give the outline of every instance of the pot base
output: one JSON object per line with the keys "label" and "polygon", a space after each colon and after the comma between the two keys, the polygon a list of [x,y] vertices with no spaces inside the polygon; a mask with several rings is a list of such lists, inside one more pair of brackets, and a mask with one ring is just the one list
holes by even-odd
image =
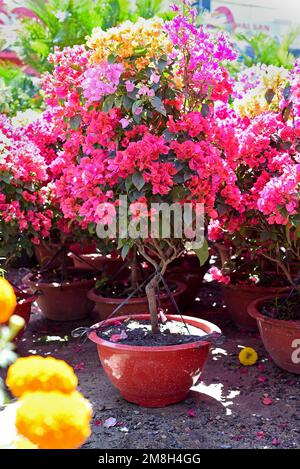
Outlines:
{"label": "pot base", "polygon": [[165,407],[182,401],[188,398],[189,392],[180,393],[174,394],[156,399],[152,398],[147,399],[137,395],[129,394],[125,392],[122,392],[121,395],[126,401],[136,404],[142,407],[154,408]]}

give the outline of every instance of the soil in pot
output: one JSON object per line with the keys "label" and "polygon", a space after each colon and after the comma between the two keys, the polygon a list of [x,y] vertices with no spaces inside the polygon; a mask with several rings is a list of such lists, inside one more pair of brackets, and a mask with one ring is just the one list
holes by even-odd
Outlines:
{"label": "soil in pot", "polygon": [[[206,321],[196,318],[167,315],[167,322],[161,334],[165,337],[161,340],[152,338],[149,332],[149,314],[142,314],[130,317],[124,316],[117,319],[113,318],[93,326],[96,330],[90,332],[89,337],[97,346],[100,360],[105,371],[112,382],[126,400],[147,407],[160,407],[175,403],[187,398],[190,389],[198,380],[208,357],[210,343],[200,339],[203,335],[213,333],[221,333],[220,328]],[[114,342],[116,331],[123,331],[130,337],[128,343]],[[146,328],[149,338],[147,343],[139,337],[140,331]],[[190,342],[183,321],[187,324],[193,337]],[[174,334],[173,343],[168,342],[172,333]],[[106,338],[100,337],[98,334],[106,334]],[[142,340],[143,345],[134,345]],[[103,330],[99,333],[99,327]],[[171,328],[172,332],[166,332]]]}
{"label": "soil in pot", "polygon": [[94,271],[85,271],[68,268],[63,282],[61,272],[57,271],[41,272],[27,275],[24,280],[30,287],[33,292],[38,292],[38,297],[37,302],[43,314],[49,319],[60,321],[66,321],[77,320],[87,316],[93,308],[93,302],[87,298],[87,293],[95,283],[96,280]]}
{"label": "soil in pot", "polygon": [[[88,298],[95,302],[95,310],[98,312],[100,319],[106,319],[129,295],[132,291],[132,289],[129,282],[116,282],[112,283],[108,282],[98,287],[93,289],[88,292]],[[140,311],[144,312],[148,312],[148,302],[145,291],[144,289],[138,293],[127,301],[125,305],[118,311],[117,315],[128,314],[135,314]],[[180,299],[186,288],[186,285],[177,281],[172,280],[167,283],[175,300],[180,308]],[[161,308],[169,311],[173,311],[174,307],[168,294],[163,287],[161,287],[159,299]]]}
{"label": "soil in pot", "polygon": [[243,329],[251,331],[257,331],[257,323],[248,313],[248,307],[251,302],[268,295],[273,295],[273,297],[283,294],[291,290],[291,287],[286,285],[285,280],[281,277],[274,273],[266,273],[263,280],[256,284],[249,285],[246,273],[243,279],[243,274],[241,274],[238,282],[222,286],[224,297],[224,302],[228,309],[228,313],[237,326]]}
{"label": "soil in pot", "polygon": [[160,334],[153,334],[151,331],[151,324],[149,320],[141,320],[139,321],[130,319],[122,322],[117,321],[103,330],[97,330],[97,336],[113,342],[117,340],[121,344],[140,346],[161,346],[176,345],[193,342],[201,340],[201,337],[206,334],[201,330],[193,326],[187,326],[186,323],[167,320],[164,324],[160,324]]}
{"label": "soil in pot", "polygon": [[[270,296],[256,300],[249,305],[248,312],[257,322],[262,340],[267,351],[277,365],[283,369],[293,373],[300,374],[300,306],[299,295],[289,294],[291,295],[275,298]],[[286,319],[277,319],[279,317]]]}

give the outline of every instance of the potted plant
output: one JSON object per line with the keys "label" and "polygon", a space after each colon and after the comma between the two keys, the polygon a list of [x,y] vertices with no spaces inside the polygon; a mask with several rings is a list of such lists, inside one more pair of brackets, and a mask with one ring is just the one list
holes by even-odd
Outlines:
{"label": "potted plant", "polygon": [[258,253],[260,248],[253,249],[253,243],[247,250],[243,250],[244,248],[233,246],[229,249],[230,255],[221,264],[221,268],[214,266],[210,269],[210,273],[213,279],[222,284],[223,297],[230,317],[238,327],[244,330],[253,331],[257,331],[257,323],[248,313],[248,305],[255,300],[264,296],[272,295],[275,297],[290,291],[292,287],[280,269],[276,268],[273,264]]}
{"label": "potted plant", "polygon": [[257,326],[247,312],[248,307],[251,302],[263,296],[283,294],[291,289],[291,278],[297,274],[299,266],[292,255],[288,255],[286,265],[289,280],[278,264],[269,259],[269,251],[275,247],[279,250],[286,249],[277,241],[278,233],[275,215],[266,219],[260,208],[263,203],[269,204],[266,197],[263,202],[261,195],[264,187],[296,161],[297,145],[296,128],[292,123],[293,115],[290,102],[284,105],[284,99],[290,92],[291,77],[295,72],[276,67],[252,67],[240,75],[235,88],[234,111],[227,112],[227,119],[233,123],[239,143],[237,154],[234,163],[236,175],[236,198],[233,203],[227,204],[223,202],[218,208],[218,218],[210,222],[209,237],[219,251],[221,260],[221,269],[214,267],[211,271],[214,279],[223,283],[224,298],[231,317],[237,325],[245,329],[254,330]]}
{"label": "potted plant", "polygon": [[[300,319],[299,294],[300,247],[299,242],[299,189],[300,177],[299,154],[300,143],[299,124],[299,64],[296,63],[279,87],[265,89],[265,98],[270,108],[246,122],[244,118],[236,118],[236,129],[240,136],[239,159],[236,171],[241,192],[239,214],[229,207],[225,216],[219,220],[219,230],[229,236],[230,232],[235,244],[254,251],[255,255],[263,258],[270,264],[274,264],[274,270],[280,272],[290,286],[290,292],[281,292],[258,299],[249,305],[248,312],[257,321],[262,338],[266,348],[277,365],[289,371],[299,373],[300,369],[294,353],[299,334]],[[275,97],[275,106],[271,105]]]}
{"label": "potted plant", "polygon": [[[66,220],[77,219],[83,228],[96,232],[98,236],[115,238],[122,257],[138,252],[152,267],[152,271],[145,281],[136,285],[136,291],[145,286],[149,315],[136,306],[134,315],[109,319],[95,326],[89,338],[97,343],[101,363],[112,381],[127,400],[147,406],[160,406],[176,402],[186,397],[194,381],[199,375],[207,358],[210,344],[200,338],[220,330],[216,326],[200,319],[161,314],[159,303],[161,285],[170,296],[170,288],[165,277],[168,266],[185,251],[187,242],[194,242],[195,232],[192,228],[197,221],[197,206],[204,204],[207,217],[214,216],[218,197],[222,191],[226,200],[230,195],[234,173],[226,161],[226,147],[233,137],[232,130],[221,124],[213,111],[215,101],[227,102],[232,88],[228,72],[221,62],[234,59],[235,55],[222,34],[213,35],[194,25],[195,13],[188,10],[184,1],[185,12],[166,24],[161,20],[139,20],[136,24],[126,23],[105,32],[97,28],[88,42],[89,50],[76,48],[59,51],[50,59],[55,62],[54,73],[46,78],[45,89],[49,103],[59,106],[60,126],[63,118],[65,132],[69,142],[67,163],[55,185]],[[192,216],[185,233],[179,236],[175,231],[176,218],[172,218],[168,226],[171,230],[167,235],[154,203],[176,204],[180,209],[186,204],[192,207]],[[203,264],[208,258],[208,246],[205,240],[195,251]],[[140,230],[149,226],[157,220],[156,230],[145,233]],[[119,226],[128,222],[137,235]],[[124,216],[122,203],[125,199],[129,202]],[[159,387],[153,376],[160,375]],[[176,362],[176,375],[173,367]]]}

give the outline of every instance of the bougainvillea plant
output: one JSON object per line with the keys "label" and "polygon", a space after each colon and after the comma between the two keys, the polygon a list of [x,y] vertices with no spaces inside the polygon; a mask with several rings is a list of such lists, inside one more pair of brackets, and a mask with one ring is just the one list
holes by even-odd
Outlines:
{"label": "bougainvillea plant", "polygon": [[[219,215],[217,221],[212,221],[209,229],[210,239],[217,242],[222,241],[239,253],[245,250],[252,253],[252,257],[265,259],[276,266],[280,272],[284,273],[289,283],[300,293],[299,279],[300,247],[300,212],[299,207],[300,171],[300,95],[299,65],[298,61],[292,70],[282,78],[281,72],[277,77],[281,77],[280,85],[275,79],[272,87],[265,89],[265,104],[253,119],[244,116],[244,106],[241,115],[232,113],[226,117],[234,123],[239,142],[239,156],[236,169],[237,185],[241,192],[240,203],[237,210],[225,204],[223,215]],[[214,268],[213,277],[224,283],[228,281],[226,269],[221,272]],[[253,95],[246,92],[242,101],[248,110],[252,105],[246,101],[246,96],[253,104]],[[264,85],[255,83],[257,88],[262,89]],[[238,112],[240,106],[235,106]],[[271,73],[275,72],[273,66]]]}
{"label": "bougainvillea plant", "polygon": [[[0,214],[1,246],[5,251],[3,254],[10,256],[15,250],[30,246],[29,239],[34,241],[42,237],[48,237],[51,226],[53,215],[49,198],[47,165],[37,146],[25,135],[22,129],[14,128],[9,120],[5,116],[0,116]],[[18,240],[22,239],[21,246]]]}
{"label": "bougainvillea plant", "polygon": [[[235,176],[234,171],[237,148],[233,128],[222,118],[222,106],[226,106],[232,90],[232,82],[224,64],[236,58],[224,34],[213,34],[195,26],[195,13],[183,1],[183,15],[179,11],[172,21],[165,23],[161,19],[145,20],[141,19],[134,24],[126,22],[105,32],[97,28],[88,41],[88,49],[82,46],[56,51],[50,58],[54,65],[54,72],[46,76],[44,85],[48,105],[56,107],[57,124],[62,130],[65,141],[61,153],[61,176],[55,184],[65,220],[75,220],[84,228],[94,233],[99,226],[111,226],[120,206],[120,196],[126,196],[131,204],[128,214],[128,222],[148,223],[155,214],[150,206],[154,202],[204,204],[207,217],[215,218],[218,197],[233,205],[236,198]],[[159,281],[169,264],[185,250],[186,237],[162,236],[158,232],[147,237],[116,236],[124,257],[133,246],[155,267],[155,273],[146,288],[153,332],[158,331],[158,320],[156,295]]]}

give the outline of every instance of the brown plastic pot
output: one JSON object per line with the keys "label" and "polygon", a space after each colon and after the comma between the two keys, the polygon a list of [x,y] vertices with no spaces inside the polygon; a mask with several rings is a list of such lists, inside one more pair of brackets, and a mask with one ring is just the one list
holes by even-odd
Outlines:
{"label": "brown plastic pot", "polygon": [[39,292],[37,303],[40,308],[43,315],[49,319],[57,321],[69,321],[78,320],[87,316],[92,311],[94,304],[87,296],[88,292],[95,283],[96,278],[86,279],[80,279],[70,282],[62,283],[62,284],[54,282],[49,283],[34,279],[34,274],[28,274],[23,280],[24,283],[28,285],[33,292]]}
{"label": "brown plastic pot", "polygon": [[264,345],[267,351],[272,358],[276,365],[283,369],[292,373],[300,374],[300,321],[296,321],[282,320],[270,318],[264,315],[260,312],[263,305],[266,302],[274,299],[274,296],[266,296],[268,297],[261,298],[251,303],[248,307],[248,311],[252,318],[257,321],[260,334]]}
{"label": "brown plastic pot", "polygon": [[[88,298],[95,303],[95,308],[101,320],[106,319],[124,300],[124,298],[110,298],[102,296],[96,294],[94,289],[91,289],[88,293]],[[148,305],[148,301],[146,296],[139,298],[131,298],[121,309],[115,316],[120,316],[125,314],[129,315],[136,314],[139,312],[147,313],[149,312]],[[176,291],[172,294],[175,300],[180,306],[180,299],[181,295],[185,292],[186,286],[185,284],[177,281],[173,281],[176,285]],[[165,293],[160,295],[160,306],[169,310],[173,311],[174,307],[172,306],[171,301],[167,293]]]}
{"label": "brown plastic pot", "polygon": [[186,284],[186,290],[182,298],[182,302],[181,303],[183,308],[188,308],[192,306],[199,292],[203,279],[203,278],[207,271],[209,266],[209,260],[201,267],[198,257],[194,254],[188,254],[180,258],[180,262],[171,263],[167,270],[166,274],[169,279],[178,280]]}
{"label": "brown plastic pot", "polygon": [[[40,241],[42,242],[38,245],[34,245],[34,252],[39,265],[44,268],[53,258],[53,262],[51,264],[51,268],[59,268],[62,263],[62,254],[54,258],[55,254],[58,252],[62,245],[58,244],[48,243],[44,241]],[[71,266],[72,262],[67,257],[66,261],[67,265]]]}
{"label": "brown plastic pot", "polygon": [[[109,255],[105,256],[99,253],[85,254],[80,254],[80,258],[73,253],[69,253],[68,256],[73,262],[75,268],[78,269],[84,269],[84,270],[92,268],[96,270],[105,272],[105,275],[112,276],[118,272],[124,264],[124,262],[120,256],[114,257]],[[126,278],[129,274],[129,269],[125,267],[117,278]]]}
{"label": "brown plastic pot", "polygon": [[[101,364],[112,383],[126,400],[145,407],[161,407],[178,402],[187,398],[190,389],[198,380],[207,360],[210,348],[210,343],[204,341],[168,346],[133,346],[110,342],[99,337],[93,330],[89,335],[89,339],[96,343]],[[185,316],[167,315],[167,319],[186,323],[200,329],[206,334],[221,332],[219,328],[210,322],[195,318]],[[142,320],[149,319],[149,315],[143,314],[133,315],[133,319]],[[129,316],[122,316],[117,319],[123,322]],[[111,319],[106,321],[107,326],[116,320]],[[93,327],[98,327],[100,323]]]}
{"label": "brown plastic pot", "polygon": [[248,313],[248,307],[250,303],[258,299],[269,295],[274,297],[279,296],[291,290],[291,286],[283,287],[264,287],[253,285],[240,285],[230,284],[223,287],[224,301],[228,309],[228,313],[237,326],[243,329],[251,331],[257,331],[257,323]]}

